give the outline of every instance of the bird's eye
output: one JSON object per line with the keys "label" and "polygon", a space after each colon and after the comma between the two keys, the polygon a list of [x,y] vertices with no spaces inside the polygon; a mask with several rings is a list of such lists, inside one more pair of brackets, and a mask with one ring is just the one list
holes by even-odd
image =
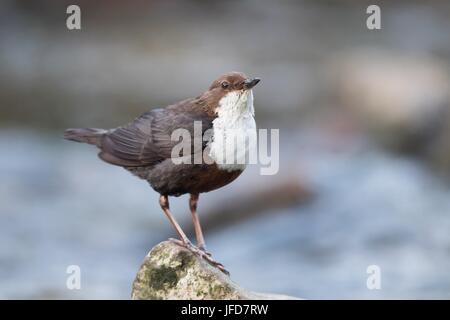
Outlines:
{"label": "bird's eye", "polygon": [[224,83],[223,81],[221,85],[223,86],[221,87],[225,89],[229,87],[229,83],[227,81],[224,81]]}

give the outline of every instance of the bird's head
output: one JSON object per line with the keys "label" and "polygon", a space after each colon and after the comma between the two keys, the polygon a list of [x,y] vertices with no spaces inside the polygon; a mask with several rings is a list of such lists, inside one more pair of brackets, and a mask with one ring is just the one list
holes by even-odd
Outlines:
{"label": "bird's head", "polygon": [[213,82],[207,92],[207,96],[211,98],[214,101],[215,113],[224,112],[233,112],[240,113],[248,111],[249,112],[254,113],[253,106],[253,97],[252,88],[261,81],[259,78],[251,78],[240,72],[230,72],[221,76]]}
{"label": "bird's head", "polygon": [[225,95],[230,92],[235,91],[244,91],[251,90],[254,86],[260,82],[260,78],[251,78],[247,77],[244,73],[238,72],[231,72],[225,74],[221,76],[212,83],[209,89],[210,90],[221,92]]}

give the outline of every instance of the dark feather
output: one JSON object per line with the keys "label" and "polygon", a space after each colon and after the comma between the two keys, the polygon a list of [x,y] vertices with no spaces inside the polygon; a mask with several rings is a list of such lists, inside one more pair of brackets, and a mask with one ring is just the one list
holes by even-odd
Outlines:
{"label": "dark feather", "polygon": [[107,130],[94,128],[76,128],[74,129],[69,129],[65,130],[64,134],[64,138],[68,140],[85,143],[96,145],[100,147],[102,138],[107,132]]}
{"label": "dark feather", "polygon": [[193,141],[194,121],[202,121],[202,132],[211,127],[213,118],[202,110],[196,99],[189,99],[163,109],[155,109],[142,115],[129,124],[110,131],[104,135],[102,140],[100,158],[109,163],[122,166],[131,167],[151,166],[171,157],[172,148],[180,141],[171,141],[171,134],[175,129],[182,128],[187,129],[191,135]]}

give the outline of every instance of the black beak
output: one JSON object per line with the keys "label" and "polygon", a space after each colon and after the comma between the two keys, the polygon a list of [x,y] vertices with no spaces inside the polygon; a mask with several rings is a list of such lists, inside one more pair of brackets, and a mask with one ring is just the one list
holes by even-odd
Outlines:
{"label": "black beak", "polygon": [[254,86],[260,82],[260,79],[258,78],[255,78],[251,79],[246,79],[244,82],[244,89],[250,89],[254,87]]}

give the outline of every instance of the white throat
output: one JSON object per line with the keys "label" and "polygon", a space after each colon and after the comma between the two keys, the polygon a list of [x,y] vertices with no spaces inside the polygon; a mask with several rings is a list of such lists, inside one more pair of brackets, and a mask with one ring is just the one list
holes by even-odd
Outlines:
{"label": "white throat", "polygon": [[232,91],[225,95],[219,102],[217,111],[218,115],[213,122],[213,138],[209,145],[210,149],[209,155],[216,163],[220,169],[229,171],[244,170],[246,166],[246,162],[248,158],[249,149],[252,145],[248,137],[253,134],[256,139],[256,125],[254,117],[253,95],[252,90],[244,90],[242,91]]}

